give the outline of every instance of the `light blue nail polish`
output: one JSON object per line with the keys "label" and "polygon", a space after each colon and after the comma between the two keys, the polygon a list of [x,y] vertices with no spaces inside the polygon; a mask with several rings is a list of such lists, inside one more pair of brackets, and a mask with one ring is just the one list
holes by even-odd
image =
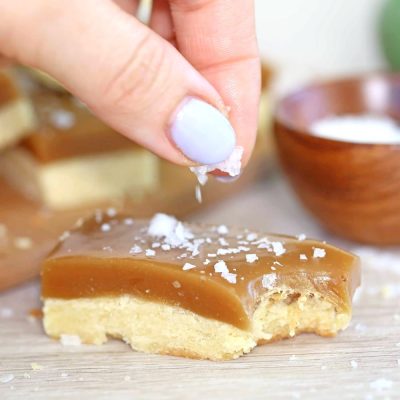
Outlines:
{"label": "light blue nail polish", "polygon": [[204,101],[194,98],[189,98],[179,109],[171,125],[171,136],[176,145],[184,154],[187,158],[198,163],[207,165],[221,162],[227,159],[231,154],[234,149],[236,142],[236,138],[235,133],[228,119],[217,109]]}

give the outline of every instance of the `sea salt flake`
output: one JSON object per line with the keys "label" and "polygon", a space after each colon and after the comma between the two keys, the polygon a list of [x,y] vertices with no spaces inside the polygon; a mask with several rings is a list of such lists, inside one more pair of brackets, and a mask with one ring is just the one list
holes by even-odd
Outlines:
{"label": "sea salt flake", "polygon": [[248,233],[246,237],[246,240],[250,242],[251,241],[253,241],[257,239],[258,235],[255,233]]}
{"label": "sea salt flake", "polygon": [[124,224],[128,226],[129,226],[133,225],[134,221],[132,218],[125,218],[123,221]]}
{"label": "sea salt flake", "polygon": [[172,247],[168,244],[162,244],[161,247],[161,249],[165,251],[169,251],[171,248]]}
{"label": "sea salt flake", "polygon": [[0,383],[7,383],[11,382],[15,378],[14,374],[8,373],[0,375]]}
{"label": "sea salt flake", "polygon": [[219,240],[218,241],[221,246],[229,246],[229,244],[226,240],[225,238],[221,237],[217,239]]}
{"label": "sea salt flake", "polygon": [[143,252],[142,248],[139,246],[135,244],[134,247],[133,245],[129,251],[129,254],[138,254]]}
{"label": "sea salt flake", "polygon": [[211,258],[213,258],[217,257],[217,254],[213,253],[209,253],[207,256]]}
{"label": "sea salt flake", "polygon": [[68,377],[68,373],[64,372],[59,375],[63,378],[64,378]]}
{"label": "sea salt flake", "polygon": [[208,260],[207,258],[203,263],[204,265],[208,265],[210,262],[209,258]]}
{"label": "sea salt flake", "polygon": [[229,233],[229,231],[227,227],[228,226],[223,225],[219,225],[217,228],[217,233],[220,235],[225,235]]}
{"label": "sea salt flake", "polygon": [[158,242],[154,242],[153,244],[152,242],[152,248],[158,248],[162,245]]}
{"label": "sea salt flake", "polygon": [[220,260],[214,266],[214,268],[215,272],[220,273],[228,273],[229,271],[227,266],[225,262],[226,261]]}
{"label": "sea salt flake", "polygon": [[358,368],[358,362],[354,360],[351,360],[350,363],[351,367],[354,369]]}
{"label": "sea salt flake", "polygon": [[282,242],[271,242],[273,252],[274,252],[276,256],[278,256],[283,255],[286,251],[286,250],[283,245]]}
{"label": "sea salt flake", "polygon": [[145,255],[148,257],[154,257],[156,253],[153,249],[146,249],[145,251]]}
{"label": "sea salt flake", "polygon": [[81,338],[77,335],[61,334],[60,339],[61,344],[64,346],[80,346],[81,344]]}
{"label": "sea salt flake", "polygon": [[220,163],[215,164],[205,165],[194,167],[190,167],[191,172],[193,172],[196,176],[200,185],[205,185],[208,179],[207,174],[215,170],[219,170],[223,172],[226,172],[229,176],[234,177],[239,175],[241,171],[241,161],[244,150],[242,146],[237,146],[226,160]]}
{"label": "sea salt flake", "polygon": [[189,270],[197,267],[195,266],[197,265],[194,265],[190,263],[188,263],[188,262],[183,265],[183,270]]}
{"label": "sea salt flake", "polygon": [[113,250],[111,246],[103,246],[102,250],[103,248],[103,252],[104,251],[112,252]]}
{"label": "sea salt flake", "polygon": [[52,124],[57,128],[65,130],[69,129],[73,127],[75,123],[75,115],[71,112],[66,110],[60,109],[56,110],[54,110],[50,113],[49,118]]}
{"label": "sea salt flake", "polygon": [[249,263],[253,263],[259,259],[257,255],[255,254],[246,254],[245,259],[246,257],[246,262]]}
{"label": "sea salt flake", "polygon": [[111,218],[115,217],[117,214],[117,210],[113,207],[109,207],[106,211],[107,216]]}
{"label": "sea salt flake", "polygon": [[195,188],[195,197],[198,203],[202,203],[202,193],[200,184],[197,184]]}
{"label": "sea salt flake", "polygon": [[262,282],[262,286],[267,289],[272,289],[275,285],[277,278],[275,273],[271,273],[273,274],[267,274],[263,275]]}
{"label": "sea salt flake", "polygon": [[221,277],[228,281],[228,282],[232,284],[236,284],[236,282],[237,274],[232,273],[228,272],[223,272],[222,274],[221,272]]}
{"label": "sea salt flake", "polygon": [[172,282],[173,287],[177,289],[181,288],[182,285],[181,284],[179,281],[176,280]]}
{"label": "sea salt flake", "polygon": [[318,248],[314,248],[313,254],[313,258],[324,258],[326,255],[326,250],[324,249]]}
{"label": "sea salt flake", "polygon": [[302,241],[306,240],[306,235],[304,233],[300,233],[302,234],[297,235],[297,239],[300,241]]}
{"label": "sea salt flake", "polygon": [[308,258],[306,254],[300,254],[299,259],[300,257],[300,260],[304,261],[308,260]]}
{"label": "sea salt flake", "polygon": [[104,232],[109,232],[111,229],[111,225],[108,223],[103,223],[101,226],[101,231]]}
{"label": "sea salt flake", "polygon": [[23,376],[25,379],[30,379],[31,377],[31,375],[29,373],[25,372],[24,371]]}

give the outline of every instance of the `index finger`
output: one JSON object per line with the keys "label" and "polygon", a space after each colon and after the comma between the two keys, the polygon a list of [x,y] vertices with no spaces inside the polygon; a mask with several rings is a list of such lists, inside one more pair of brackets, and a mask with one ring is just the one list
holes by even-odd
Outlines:
{"label": "index finger", "polygon": [[244,147],[244,163],[249,159],[256,137],[259,94],[260,90],[260,64],[255,31],[254,10],[253,0],[187,0],[170,0],[171,13],[176,33],[177,44],[180,51],[185,57],[217,90],[230,110],[229,117],[237,136],[237,144]]}

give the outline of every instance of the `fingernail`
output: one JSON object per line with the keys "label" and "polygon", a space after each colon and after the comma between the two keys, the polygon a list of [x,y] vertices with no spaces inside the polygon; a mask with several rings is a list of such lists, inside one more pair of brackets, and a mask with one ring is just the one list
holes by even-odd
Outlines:
{"label": "fingernail", "polygon": [[176,145],[183,153],[187,158],[198,163],[207,165],[221,162],[227,159],[230,155],[235,147],[236,139],[235,133],[232,126],[227,118],[217,109],[204,101],[194,98],[189,98],[183,102],[178,110],[171,125],[171,136]]}

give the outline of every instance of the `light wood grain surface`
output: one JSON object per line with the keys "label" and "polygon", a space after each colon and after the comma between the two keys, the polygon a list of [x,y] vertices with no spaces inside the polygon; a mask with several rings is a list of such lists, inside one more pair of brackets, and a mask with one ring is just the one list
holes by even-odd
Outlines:
{"label": "light wood grain surface", "polygon": [[[350,327],[336,338],[329,339],[306,335],[257,348],[250,354],[235,361],[220,363],[189,360],[164,356],[149,355],[132,352],[127,345],[115,340],[101,346],[66,347],[44,336],[40,321],[28,317],[29,310],[39,306],[39,283],[34,282],[4,293],[0,297],[0,399],[175,399],[346,399],[400,399],[400,249],[382,249],[362,247],[339,241],[320,229],[298,205],[281,178],[279,176],[255,186],[250,190],[202,215],[196,215],[191,219],[219,223],[228,223],[284,233],[301,233],[335,242],[364,255],[363,284],[355,302],[353,320]],[[38,363],[40,370],[32,370],[32,363]],[[13,378],[7,384],[1,382]]]}

